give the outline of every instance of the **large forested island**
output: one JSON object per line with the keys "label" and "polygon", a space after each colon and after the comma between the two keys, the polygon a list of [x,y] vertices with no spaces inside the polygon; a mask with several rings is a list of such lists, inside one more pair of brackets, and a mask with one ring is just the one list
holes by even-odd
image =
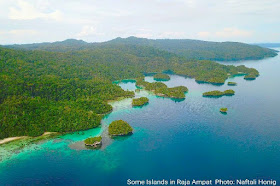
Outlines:
{"label": "large forested island", "polygon": [[132,134],[133,130],[133,128],[125,121],[121,120],[117,120],[115,121],[114,121],[109,125],[108,132],[110,136],[124,136]]}
{"label": "large forested island", "polygon": [[115,46],[126,45],[137,46],[152,47],[161,50],[168,51],[192,60],[209,60],[228,61],[245,60],[249,60],[262,59],[266,57],[273,57],[277,55],[277,51],[272,49],[265,48],[258,46],[235,42],[213,42],[196,40],[184,39],[149,39],[133,37],[123,38],[119,37],[110,41],[101,43],[88,43],[81,40],[75,40],[71,39],[64,42],[44,43],[35,44],[17,45],[6,46],[10,48],[23,49],[34,50],[57,51],[67,51],[72,50],[79,51],[87,49],[98,48],[102,47]]}
{"label": "large forested island", "polygon": [[[118,39],[103,43],[88,43],[76,40],[68,40],[61,42],[24,45],[0,46],[0,139],[15,136],[38,136],[47,131],[52,132],[69,132],[89,129],[99,126],[103,115],[111,111],[112,107],[106,102],[121,97],[133,97],[135,92],[125,91],[112,82],[117,80],[130,79],[138,79],[137,85],[154,92],[160,96],[176,98],[184,98],[188,89],[184,87],[167,88],[165,84],[159,82],[153,83],[143,81],[144,73],[161,73],[165,71],[171,71],[176,74],[191,77],[200,82],[217,83],[223,83],[230,75],[243,74],[250,79],[259,75],[258,70],[242,66],[226,66],[209,60],[215,58],[199,53],[192,53],[198,56],[194,59],[182,53],[171,43],[179,41],[168,40],[156,41],[161,43],[160,46],[169,45],[165,47],[157,47],[150,44],[146,45],[145,42],[139,45],[133,42],[136,38]],[[219,43],[205,43],[206,49],[215,47],[215,57],[227,60],[229,56],[235,55],[236,59],[259,58],[275,55],[275,51],[259,47],[248,45],[242,44],[244,50],[222,50]],[[231,47],[238,47],[240,43],[230,43]],[[170,50],[164,49],[169,46]]]}

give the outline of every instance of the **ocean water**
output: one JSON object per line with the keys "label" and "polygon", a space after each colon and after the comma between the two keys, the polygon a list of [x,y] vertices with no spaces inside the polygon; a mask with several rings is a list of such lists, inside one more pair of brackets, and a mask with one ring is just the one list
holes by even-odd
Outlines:
{"label": "ocean water", "polygon": [[[131,98],[112,103],[114,111],[103,118],[101,127],[86,131],[69,134],[28,146],[16,153],[6,153],[6,157],[0,164],[0,185],[15,185],[38,184],[65,185],[126,185],[127,180],[141,180],[152,179],[156,180],[183,179],[274,179],[280,183],[280,99],[279,95],[280,89],[280,56],[257,61],[224,62],[222,63],[238,65],[242,64],[259,69],[260,75],[255,81],[247,81],[240,77],[233,77],[228,80],[237,82],[238,86],[199,84],[193,79],[172,75],[170,81],[164,82],[170,87],[181,85],[187,86],[189,90],[184,100],[180,100],[158,97],[142,89],[136,96],[147,96],[150,100],[149,104],[139,108],[131,108]],[[134,130],[133,135],[112,140],[107,137],[107,128],[111,121],[122,119],[130,123]],[[89,150],[84,148],[82,140],[95,135],[103,135],[105,140],[104,145],[101,150]],[[201,97],[204,91],[233,89],[237,93],[233,96],[227,96],[216,99]],[[125,82],[119,84],[123,89],[135,90],[135,82]],[[226,115],[219,113],[221,106],[229,109]],[[146,77],[147,81],[153,82],[153,77]],[[1,155],[5,155],[5,149],[0,149]]]}

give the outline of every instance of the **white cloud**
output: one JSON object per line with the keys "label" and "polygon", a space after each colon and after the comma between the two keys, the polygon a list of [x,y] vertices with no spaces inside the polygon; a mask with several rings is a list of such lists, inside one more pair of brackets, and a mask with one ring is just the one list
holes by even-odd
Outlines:
{"label": "white cloud", "polygon": [[32,35],[37,34],[39,33],[35,30],[29,29],[19,29],[17,30],[1,31],[0,30],[0,34],[4,34],[17,35]]}
{"label": "white cloud", "polygon": [[203,32],[199,32],[198,31],[197,36],[203,38],[208,37],[212,34],[211,33],[206,31],[201,31]]}
{"label": "white cloud", "polygon": [[244,37],[248,37],[252,36],[253,33],[251,31],[241,30],[240,30],[236,28],[225,28],[221,31],[219,31],[215,33],[216,36],[224,38],[229,38]]}
{"label": "white cloud", "polygon": [[87,25],[83,27],[81,31],[81,33],[80,31],[77,35],[77,37],[81,38],[89,36],[91,36],[104,35],[104,34],[97,31],[96,26]]}
{"label": "white cloud", "polygon": [[20,29],[18,30],[12,30],[8,32],[9,34],[18,35],[34,35],[39,33],[35,30],[27,29]]}
{"label": "white cloud", "polygon": [[33,2],[33,4],[25,0],[18,0],[17,3],[17,7],[10,7],[9,17],[10,19],[19,20],[30,20],[39,18],[48,19],[60,20],[62,16],[62,13],[58,10],[47,12],[40,11],[40,9],[45,8],[47,4],[38,3],[37,6]]}
{"label": "white cloud", "polygon": [[141,38],[152,38],[155,36],[153,34],[149,33],[140,33],[136,34],[133,34],[133,36]]}
{"label": "white cloud", "polygon": [[243,30],[236,28],[225,28],[219,31],[214,32],[204,31],[198,32],[197,35],[200,39],[201,38],[216,37],[214,36],[221,38],[236,38],[245,37],[249,37],[253,35],[253,32],[251,31]]}
{"label": "white cloud", "polygon": [[[35,41],[34,38],[41,38],[37,36],[39,35],[39,33],[38,31],[30,29],[14,29],[10,30],[0,30],[0,43],[3,44],[7,44],[22,43],[27,41],[25,40],[33,40],[33,42]],[[6,39],[7,37],[8,39],[8,40]]]}
{"label": "white cloud", "polygon": [[[271,34],[280,30],[280,0],[210,0],[212,1],[201,0],[120,0],[116,2],[115,0],[43,0],[0,0],[0,30],[15,30],[36,29],[38,32],[38,37],[23,37],[21,41],[29,43],[36,41],[52,41],[78,37],[87,41],[104,41],[112,39],[116,37],[127,37],[132,35],[140,37],[157,38],[161,38],[202,39],[214,41],[223,41],[228,40],[246,42],[279,42],[279,37]],[[9,43],[14,39],[10,37],[0,38],[0,40]],[[145,27],[145,31],[140,29]],[[21,40],[15,40],[16,43]]]}
{"label": "white cloud", "polygon": [[162,38],[164,39],[168,38],[177,39],[184,38],[186,37],[186,33],[184,32],[177,32],[171,31],[173,32],[168,31],[167,32],[163,32],[159,34],[158,33],[158,38]]}

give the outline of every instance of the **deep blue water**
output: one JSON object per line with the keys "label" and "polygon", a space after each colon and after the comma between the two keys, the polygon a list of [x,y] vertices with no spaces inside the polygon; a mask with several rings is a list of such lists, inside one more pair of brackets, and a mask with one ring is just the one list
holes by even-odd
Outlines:
{"label": "deep blue water", "polygon": [[[164,179],[256,179],[260,178],[277,180],[280,184],[280,100],[279,96],[280,90],[280,56],[259,61],[229,62],[223,63],[238,65],[242,64],[259,69],[260,77],[253,81],[247,81],[240,77],[235,77],[228,80],[238,82],[237,86],[231,87],[227,85],[219,86],[208,84],[198,84],[192,79],[172,75],[170,81],[164,82],[170,87],[181,85],[187,86],[190,90],[186,95],[186,99],[182,101],[165,98],[157,97],[144,91],[139,92],[136,96],[146,95],[150,100],[149,104],[141,108],[131,108],[131,99],[126,99],[113,104],[115,110],[105,117],[101,128],[93,129],[81,134],[71,134],[39,144],[14,155],[9,159],[0,163],[0,185],[7,184],[37,184],[76,185],[126,185],[126,179],[155,179],[159,180]],[[134,129],[134,135],[110,141],[106,149],[96,150],[79,150],[70,146],[88,137],[100,134],[109,123],[117,119],[123,119],[130,123]],[[235,90],[236,94],[230,97],[222,97],[217,99],[201,97],[203,92],[213,90],[225,90],[230,88]],[[127,82],[119,84],[125,89],[134,90],[136,84]],[[218,111],[222,107],[229,108],[227,116]],[[147,77],[147,81],[153,81],[152,77]]]}

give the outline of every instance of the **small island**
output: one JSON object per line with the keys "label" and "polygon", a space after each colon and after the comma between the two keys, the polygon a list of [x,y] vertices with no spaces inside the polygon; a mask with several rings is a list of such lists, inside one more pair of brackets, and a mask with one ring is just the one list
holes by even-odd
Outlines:
{"label": "small island", "polygon": [[132,134],[133,129],[126,121],[120,120],[115,120],[117,121],[113,121],[109,126],[108,131],[110,136],[124,136]]}
{"label": "small island", "polygon": [[159,81],[169,81],[170,80],[170,76],[166,74],[161,73],[157,73],[159,74],[156,74],[153,76],[154,80]]}
{"label": "small island", "polygon": [[238,84],[235,82],[228,82],[228,85],[231,86],[236,86]]}
{"label": "small island", "polygon": [[227,110],[229,109],[225,108],[220,108],[220,112],[223,113],[227,113]]}
{"label": "small island", "polygon": [[157,96],[172,98],[181,99],[185,98],[185,93],[188,92],[188,88],[184,86],[176,86],[178,87],[168,88],[164,88],[158,89],[154,91]]}
{"label": "small island", "polygon": [[223,95],[231,96],[235,94],[235,91],[231,89],[227,90],[226,89],[223,93],[225,94]]}
{"label": "small island", "polygon": [[146,97],[139,97],[141,98],[136,98],[132,100],[132,105],[135,106],[142,106],[148,103],[149,101],[150,100]]}
{"label": "small island", "polygon": [[172,98],[181,99],[185,98],[185,93],[188,92],[188,88],[184,86],[179,86],[171,88],[168,88],[164,83],[160,82],[156,82],[150,83],[143,80],[145,79],[138,79],[136,83],[137,88],[138,87],[145,88],[145,89],[153,92],[158,96]]}
{"label": "small island", "polygon": [[231,89],[227,90],[224,91],[224,92],[216,90],[215,91],[211,91],[203,93],[203,97],[218,97],[227,96],[231,96],[235,94],[235,91]]}
{"label": "small island", "polygon": [[101,143],[102,137],[100,136],[96,136],[98,137],[92,137],[88,138],[85,140],[84,141],[85,145],[88,146],[92,147],[97,148],[101,146],[102,142]]}

